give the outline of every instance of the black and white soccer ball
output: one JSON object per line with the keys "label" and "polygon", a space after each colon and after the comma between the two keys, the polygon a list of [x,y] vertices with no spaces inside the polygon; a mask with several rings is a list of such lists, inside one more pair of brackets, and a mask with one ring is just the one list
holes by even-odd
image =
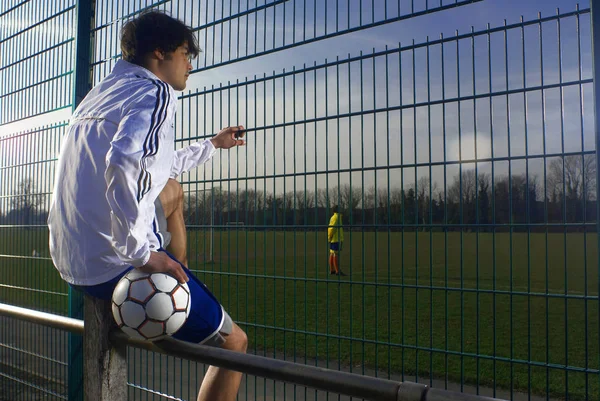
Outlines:
{"label": "black and white soccer ball", "polygon": [[118,283],[113,293],[112,300],[112,313],[118,327],[132,338],[154,341],[172,335],[182,327],[189,315],[191,304],[190,290],[186,283],[180,283],[171,275],[164,273],[144,273],[132,268]]}

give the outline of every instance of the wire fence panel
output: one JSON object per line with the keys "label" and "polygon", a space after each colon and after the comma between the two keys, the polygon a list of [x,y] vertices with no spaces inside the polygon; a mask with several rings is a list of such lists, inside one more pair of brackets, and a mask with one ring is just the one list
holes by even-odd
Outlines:
{"label": "wire fence panel", "polygon": [[186,0],[146,2],[142,8],[129,2],[114,3],[105,0],[96,1],[98,13],[97,24],[93,32],[109,42],[97,41],[98,56],[93,63],[95,68],[107,63],[105,73],[111,70],[112,64],[121,56],[118,42],[113,34],[117,23],[149,8],[163,9],[178,17],[192,27],[204,52],[196,59],[194,71],[217,67],[246,59],[264,55],[356,31],[433,13],[481,1],[477,0],[422,1],[416,0],[385,1],[303,0],[228,0],[220,1],[202,0],[197,2]]}
{"label": "wire fence panel", "polygon": [[13,4],[7,4],[7,8],[0,11],[0,80],[3,84],[0,90],[0,102],[2,109],[0,116],[0,126],[42,114],[70,107],[72,98],[71,83],[75,21],[74,16],[75,0],[63,0],[51,2],[37,0],[29,0]]}
{"label": "wire fence panel", "polygon": [[[96,0],[90,78],[94,85],[107,75],[120,57],[119,36],[122,23],[148,9],[165,10],[194,28],[203,51],[194,62],[188,90],[180,93],[175,127],[177,148],[211,137],[223,127],[240,124],[248,128],[247,146],[217,153],[209,163],[179,177],[184,187],[189,267],[204,281],[248,335],[252,353],[342,370],[508,399],[598,399],[600,392],[596,146],[593,65],[590,8],[578,8],[424,39],[364,48],[361,42],[348,54],[339,54],[337,37],[398,30],[398,22],[449,14],[456,7],[466,14],[481,1],[362,1],[266,0],[117,2]],[[57,276],[48,257],[46,216],[60,140],[68,125],[60,123],[0,138],[0,262],[0,300],[67,314],[67,287]],[[73,22],[65,22],[65,29],[33,46],[21,46],[54,21],[73,17],[74,2],[38,8],[34,0],[3,4],[0,19],[27,17],[25,26],[2,24],[1,50],[1,90],[2,124],[73,104],[71,91]],[[130,399],[193,399],[206,366],[135,349],[129,349]],[[325,399],[338,397],[245,375],[239,399]],[[343,275],[332,275],[327,230],[334,205],[341,211],[345,240],[338,258]]]}
{"label": "wire fence panel", "polygon": [[67,334],[63,331],[4,317],[0,317],[0,357],[0,400],[66,400],[67,366],[66,360]]}
{"label": "wire fence panel", "polygon": [[[68,300],[67,285],[60,278],[52,263],[48,250],[48,232],[46,221],[54,175],[54,167],[61,139],[65,133],[66,123],[42,128],[0,138],[0,269],[0,299],[5,302],[66,315]],[[68,341],[64,332],[6,318],[0,318],[0,400],[66,400],[67,368],[65,359]]]}
{"label": "wire fence panel", "polygon": [[[598,305],[595,227],[596,222],[593,126],[582,117],[591,108],[591,59],[581,59],[581,45],[589,46],[587,10],[436,40],[352,56],[182,95],[178,132],[215,132],[220,127],[244,122],[252,128],[248,148],[218,155],[210,166],[182,180],[188,184],[188,226],[200,230],[190,242],[190,263],[200,266],[200,274],[247,330],[258,352],[279,357],[324,360],[329,365],[424,381],[432,385],[475,385],[483,394],[503,388],[552,397],[587,398],[597,394]],[[350,279],[329,276],[325,232],[330,206],[338,204],[346,217],[348,247],[342,258]],[[575,58],[570,69],[563,68],[569,53]],[[562,29],[558,43],[544,42]],[[571,44],[568,51],[556,49],[565,41]],[[180,139],[182,145],[200,138]]]}

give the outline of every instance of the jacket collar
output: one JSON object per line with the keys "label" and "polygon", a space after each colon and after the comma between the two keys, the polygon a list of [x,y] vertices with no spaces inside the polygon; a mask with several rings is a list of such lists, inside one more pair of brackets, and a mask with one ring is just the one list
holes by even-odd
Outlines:
{"label": "jacket collar", "polygon": [[143,76],[143,77],[162,81],[162,80],[149,70],[141,66],[121,59],[122,60],[118,60],[114,67],[112,72],[118,74],[124,74],[128,73]]}
{"label": "jacket collar", "polygon": [[112,71],[112,74],[118,74],[116,75],[127,74],[132,74],[147,78],[154,80],[158,80],[168,85],[169,90],[175,99],[175,91],[171,85],[166,82],[162,80],[149,70],[139,65],[132,63],[126,61],[121,59],[117,61]]}

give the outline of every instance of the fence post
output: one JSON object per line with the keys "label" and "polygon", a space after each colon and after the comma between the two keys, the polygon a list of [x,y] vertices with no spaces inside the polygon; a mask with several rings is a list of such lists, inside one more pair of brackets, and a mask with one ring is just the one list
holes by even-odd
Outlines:
{"label": "fence post", "polygon": [[112,317],[110,301],[105,301],[85,295],[84,304],[85,319],[84,330],[84,353],[85,357],[84,364],[85,401],[118,401],[127,400],[127,377],[126,346],[111,342],[109,338],[109,331],[116,328]]}
{"label": "fence post", "polygon": [[[596,169],[596,221],[597,249],[600,250],[600,158],[600,5],[597,0],[590,0],[590,4],[591,14],[590,18],[592,49],[592,63],[593,85],[594,113],[594,122]],[[600,258],[598,258],[597,265],[598,272],[600,270]],[[600,290],[600,279],[598,282],[598,290]],[[600,381],[600,374],[596,380]]]}
{"label": "fence post", "polygon": [[[83,98],[91,88],[90,56],[92,47],[91,34],[95,12],[95,0],[77,0],[76,5],[75,27],[74,66],[72,78],[72,106],[74,110]],[[70,333],[68,349],[68,401],[83,401],[84,388],[83,371],[83,340],[81,335]],[[78,319],[84,319],[84,303],[82,294],[69,287],[69,316]]]}

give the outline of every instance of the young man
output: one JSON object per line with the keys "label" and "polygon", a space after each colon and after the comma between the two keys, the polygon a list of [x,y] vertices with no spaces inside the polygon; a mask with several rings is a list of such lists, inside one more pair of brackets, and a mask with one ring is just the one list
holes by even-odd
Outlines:
{"label": "young man", "polygon": [[[191,291],[192,306],[189,318],[184,325],[173,337],[181,340],[218,346],[241,352],[246,352],[247,338],[245,334],[231,319],[208,289],[187,269],[186,236],[183,213],[183,189],[175,179],[181,173],[208,161],[217,149],[227,149],[244,144],[242,126],[225,128],[212,138],[180,150],[174,151],[174,120],[176,108],[176,91],[185,89],[191,65],[190,60],[200,52],[191,28],[161,12],[147,12],[123,26],[121,37],[122,60],[117,63],[111,73],[88,94],[74,112],[59,157],[52,203],[49,214],[50,250],[54,264],[65,281],[89,295],[109,300],[118,281],[126,272],[134,268],[146,272],[166,272],[187,283]],[[198,401],[230,401],[236,398],[242,374],[211,366],[206,374],[198,396]]]}
{"label": "young man", "polygon": [[330,274],[344,276],[347,275],[341,271],[339,267],[339,253],[343,247],[344,236],[342,224],[342,215],[338,211],[338,205],[332,207],[333,216],[330,219],[328,230],[328,240],[330,252],[329,257],[329,262]]}

